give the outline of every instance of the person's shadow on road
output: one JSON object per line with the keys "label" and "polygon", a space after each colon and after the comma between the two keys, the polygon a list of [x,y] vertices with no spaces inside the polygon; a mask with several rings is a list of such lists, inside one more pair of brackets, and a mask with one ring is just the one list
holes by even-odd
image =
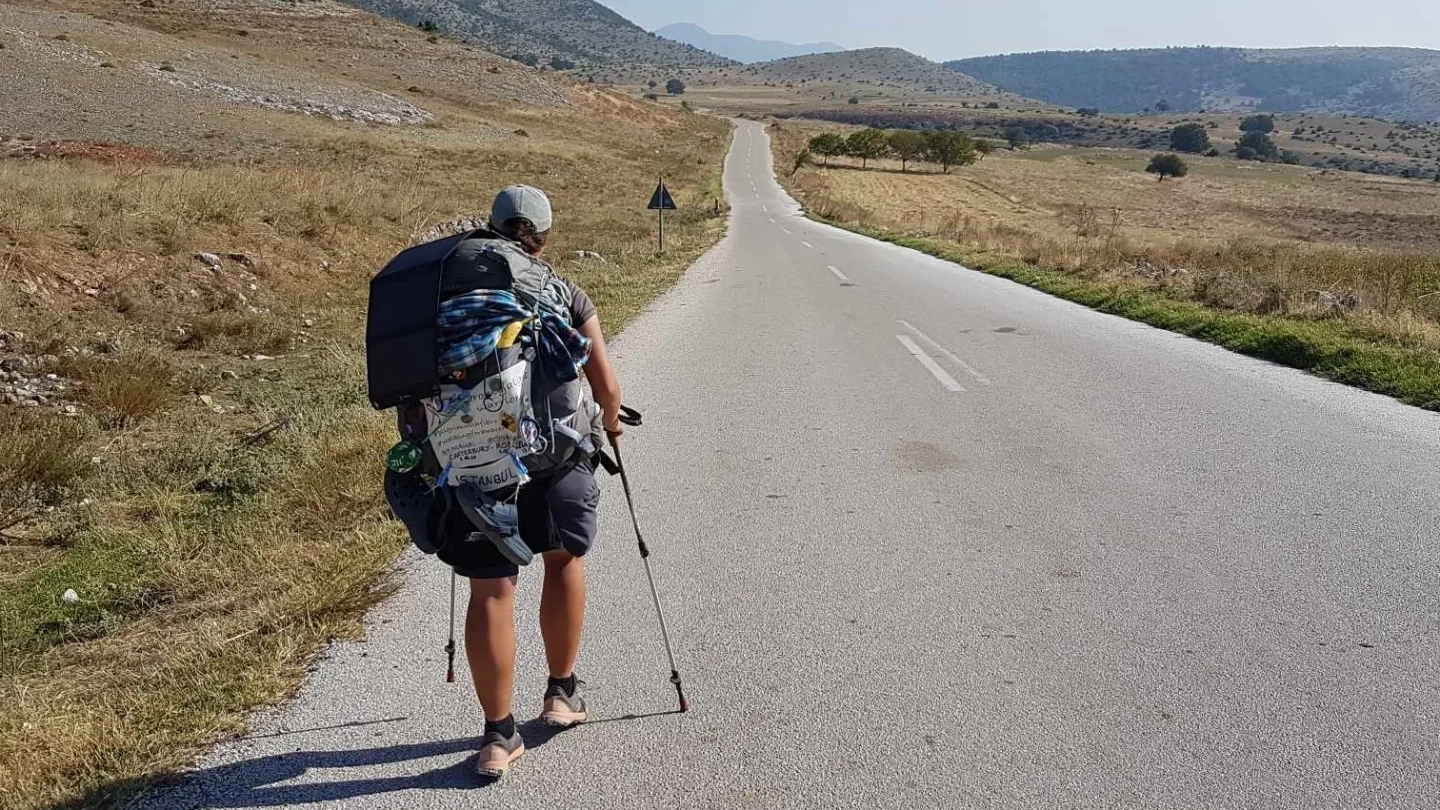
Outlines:
{"label": "person's shadow on road", "polygon": [[[265,808],[341,801],[402,791],[473,790],[495,783],[482,779],[473,771],[480,738],[474,737],[451,740],[347,750],[289,752],[200,769],[159,781],[154,778],[108,784],[74,801],[53,805],[49,810],[69,810],[98,806],[121,807],[131,810],[191,810],[195,808]],[[463,759],[423,773],[398,776],[282,784],[325,769],[375,767],[415,760],[463,754]],[[519,726],[528,751],[541,747],[564,730],[549,727],[536,718]],[[647,716],[627,715],[606,720],[592,721],[591,725],[637,719]]]}

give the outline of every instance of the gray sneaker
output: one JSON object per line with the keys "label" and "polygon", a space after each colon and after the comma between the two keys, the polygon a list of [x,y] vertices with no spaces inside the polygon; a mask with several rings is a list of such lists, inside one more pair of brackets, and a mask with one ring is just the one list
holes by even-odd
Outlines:
{"label": "gray sneaker", "polygon": [[499,732],[491,732],[484,735],[476,767],[477,774],[483,778],[498,779],[525,753],[525,746],[518,729],[508,739]]}
{"label": "gray sneaker", "polygon": [[541,720],[548,726],[559,728],[569,728],[586,722],[589,716],[586,704],[578,689],[584,682],[577,679],[575,692],[567,694],[562,687],[552,684],[546,691]]}

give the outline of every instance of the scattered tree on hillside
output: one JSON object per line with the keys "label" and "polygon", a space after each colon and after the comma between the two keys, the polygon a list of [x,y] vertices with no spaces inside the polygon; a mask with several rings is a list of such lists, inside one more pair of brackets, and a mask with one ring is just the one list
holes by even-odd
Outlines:
{"label": "scattered tree on hillside", "polygon": [[1147,172],[1158,175],[1161,182],[1168,177],[1185,177],[1188,173],[1188,166],[1177,154],[1162,154],[1153,157],[1146,169]]}
{"label": "scattered tree on hillside", "polygon": [[922,133],[911,130],[896,130],[888,134],[888,144],[891,152],[902,161],[902,172],[908,171],[908,162],[919,159],[926,154],[928,145],[926,137]]}
{"label": "scattered tree on hillside", "polygon": [[1207,129],[1200,123],[1188,123],[1175,127],[1172,131],[1170,137],[1170,148],[1175,151],[1196,154],[1201,154],[1207,151],[1211,146]]}
{"label": "scattered tree on hillside", "polygon": [[652,90],[658,87],[658,82],[652,79],[647,82],[648,88]]}
{"label": "scattered tree on hillside", "polygon": [[1165,99],[1161,99],[1155,103],[1154,107],[1157,112],[1165,113],[1170,111],[1172,107],[1169,101]]}
{"label": "scattered tree on hillside", "polygon": [[439,30],[437,25],[431,20],[425,19],[417,23],[417,28],[421,31],[428,33],[435,33]]}
{"label": "scattered tree on hillside", "polygon": [[886,154],[889,148],[888,138],[885,131],[871,128],[859,131],[850,135],[847,140],[847,154],[862,159],[862,168],[868,167],[868,160],[881,158]]}
{"label": "scattered tree on hillside", "polygon": [[851,105],[858,105],[860,102],[860,98],[853,96],[848,99],[847,103]]}
{"label": "scattered tree on hillside", "polygon": [[1273,116],[1268,114],[1257,114],[1245,118],[1241,121],[1240,126],[1241,131],[1247,133],[1256,132],[1267,134],[1275,131],[1275,125]]}
{"label": "scattered tree on hillside", "polygon": [[994,143],[986,139],[974,139],[974,147],[977,154],[977,160],[987,156],[994,151],[996,147]]}
{"label": "scattered tree on hillside", "polygon": [[552,68],[558,71],[565,71],[572,70],[576,67],[576,63],[559,55],[552,57],[550,64]]}
{"label": "scattered tree on hillside", "polygon": [[932,162],[941,165],[943,172],[947,173],[952,166],[962,166],[971,164],[978,160],[978,153],[974,141],[968,136],[962,133],[946,130],[935,130],[927,134],[927,158]]}
{"label": "scattered tree on hillside", "polygon": [[992,101],[986,104],[986,109],[1000,109],[1000,102]]}
{"label": "scattered tree on hillside", "polygon": [[[1269,161],[1274,161],[1280,158],[1279,150],[1267,133],[1256,130],[1246,131],[1239,142],[1236,149],[1237,158],[1246,159],[1255,159]],[[1252,156],[1248,158],[1243,157],[1241,150],[1249,150]]]}
{"label": "scattered tree on hillside", "polygon": [[796,156],[793,162],[793,166],[790,175],[792,177],[800,171],[805,165],[811,161],[812,150],[808,146],[800,151]]}
{"label": "scattered tree on hillside", "polygon": [[1094,117],[1099,116],[1101,112],[1098,108],[1088,107],[1083,107],[1076,110],[1076,114],[1083,117]]}
{"label": "scattered tree on hillside", "polygon": [[676,96],[684,94],[686,90],[686,86],[684,82],[677,78],[669,80],[666,85],[666,90],[669,95]]}
{"label": "scattered tree on hillside", "polygon": [[1012,151],[1028,145],[1029,141],[1029,137],[1024,128],[1017,126],[1011,126],[1004,129],[1003,135],[1009,146]]}
{"label": "scattered tree on hillside", "polygon": [[822,157],[824,165],[828,167],[829,157],[846,155],[847,149],[846,138],[836,133],[825,133],[809,140],[809,151]]}
{"label": "scattered tree on hillside", "polygon": [[516,61],[531,67],[537,67],[539,64],[539,58],[532,54],[513,53],[509,58]]}

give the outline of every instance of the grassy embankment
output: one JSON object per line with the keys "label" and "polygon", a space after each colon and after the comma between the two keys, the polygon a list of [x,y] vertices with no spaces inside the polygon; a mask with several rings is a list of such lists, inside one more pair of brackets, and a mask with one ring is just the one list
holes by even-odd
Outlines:
{"label": "grassy embankment", "polygon": [[[486,211],[494,189],[511,182],[530,182],[553,192],[558,222],[550,255],[594,296],[611,333],[640,311],[720,236],[724,221],[708,216],[728,135],[722,121],[594,98],[590,104],[550,110],[487,109],[482,146],[467,145],[466,120],[450,121],[449,134],[313,123],[313,136],[294,162],[97,162],[81,159],[0,162],[0,322],[9,333],[3,353],[27,359],[27,376],[57,375],[46,407],[0,407],[0,807],[108,806],[141,778],[177,767],[210,741],[243,728],[248,709],[282,698],[298,685],[308,659],[329,639],[355,634],[363,611],[388,591],[387,570],[407,540],[383,508],[378,475],[393,432],[389,416],[372,412],[364,399],[363,322],[368,278],[393,254],[434,223]],[[668,222],[667,254],[657,257],[645,201],[662,171],[683,209]],[[212,272],[192,257],[201,252],[247,254]],[[580,249],[599,252],[606,263],[571,258]],[[79,415],[61,414],[61,401],[74,404]]]}
{"label": "grassy embankment", "polygon": [[[1440,411],[1440,231],[1435,228],[1440,192],[1433,183],[1349,175],[1314,176],[1296,167],[1244,165],[1221,159],[1193,158],[1190,177],[1158,183],[1143,172],[1145,153],[1122,150],[1055,150],[1031,153],[1000,153],[946,175],[931,167],[905,174],[884,162],[870,172],[846,165],[808,166],[782,180],[814,217],[1027,285],[1067,299],[1400,399],[1414,405]],[[777,167],[788,167],[819,126],[786,121],[772,135]]]}

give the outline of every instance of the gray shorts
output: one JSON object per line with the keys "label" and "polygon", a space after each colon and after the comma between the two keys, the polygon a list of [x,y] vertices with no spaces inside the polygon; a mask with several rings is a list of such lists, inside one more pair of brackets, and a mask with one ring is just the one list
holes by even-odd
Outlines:
{"label": "gray shorts", "polygon": [[[598,510],[600,490],[593,463],[586,461],[562,476],[550,479],[536,478],[521,490],[517,504],[520,534],[526,545],[536,554],[564,550],[576,557],[583,557],[594,544],[598,530]],[[457,508],[449,518],[460,523],[447,527],[446,547],[441,556],[462,576],[473,579],[501,579],[518,575],[519,567],[507,560],[493,544],[485,540],[469,541],[468,536],[475,529]]]}

